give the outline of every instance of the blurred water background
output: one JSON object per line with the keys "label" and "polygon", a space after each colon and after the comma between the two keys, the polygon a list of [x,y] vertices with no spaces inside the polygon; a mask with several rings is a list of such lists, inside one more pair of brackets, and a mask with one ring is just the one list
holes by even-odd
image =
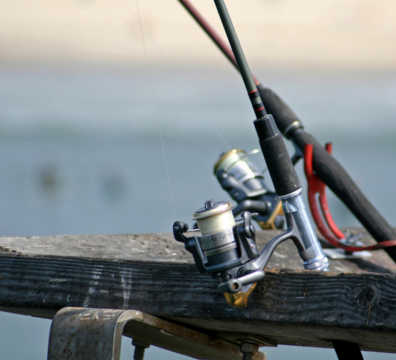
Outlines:
{"label": "blurred water background", "polygon": [[[254,117],[239,77],[231,67],[201,68],[154,67],[150,70],[153,82],[151,87],[146,66],[128,67],[21,66],[3,64],[0,69],[0,235],[5,236],[25,236],[38,235],[140,233],[170,231],[174,219],[189,221],[193,212],[207,199],[229,200],[228,196],[220,187],[212,172],[213,165],[220,153],[235,147],[249,150],[259,147],[252,122]],[[306,129],[322,142],[333,141],[334,155],[347,170],[372,202],[392,225],[396,224],[393,189],[396,178],[395,166],[396,162],[396,75],[392,73],[370,73],[303,71],[299,72],[255,69],[258,77],[279,93],[304,122]],[[0,312],[0,329],[1,359],[45,359],[50,321]],[[320,357],[324,359],[337,359],[333,350],[281,346],[265,349],[270,359]],[[329,194],[330,207],[338,226],[355,226],[360,224],[335,197]],[[150,347],[145,359],[178,359],[183,357]],[[124,339],[122,360],[132,359],[132,346]],[[365,359],[395,359],[396,355],[365,353]],[[260,154],[252,158],[264,169],[265,165]],[[297,169],[305,187],[301,163]],[[288,144],[291,154],[294,149]]]}

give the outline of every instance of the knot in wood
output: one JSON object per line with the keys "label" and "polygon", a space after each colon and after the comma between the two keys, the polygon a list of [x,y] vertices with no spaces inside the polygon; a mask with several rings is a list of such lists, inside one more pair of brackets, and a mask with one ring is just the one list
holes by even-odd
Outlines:
{"label": "knot in wood", "polygon": [[264,282],[258,283],[258,286],[256,287],[256,291],[262,294],[264,294],[266,292],[266,288],[264,284]]}
{"label": "knot in wood", "polygon": [[378,300],[378,293],[375,287],[367,285],[364,285],[356,289],[356,305],[360,308],[365,309],[376,304]]}

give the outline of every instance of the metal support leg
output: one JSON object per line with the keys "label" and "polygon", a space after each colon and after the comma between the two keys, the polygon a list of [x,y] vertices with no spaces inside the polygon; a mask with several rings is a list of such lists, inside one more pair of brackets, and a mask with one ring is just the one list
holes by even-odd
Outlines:
{"label": "metal support leg", "polygon": [[340,340],[333,340],[333,345],[339,360],[364,360],[359,346],[358,344]]}
{"label": "metal support leg", "polygon": [[145,349],[149,347],[150,345],[150,344],[135,340],[132,340],[132,344],[135,348],[133,360],[144,360]]}
{"label": "metal support leg", "polygon": [[241,360],[244,353],[249,354],[249,360],[265,360],[265,354],[260,352],[251,343],[249,350],[244,343],[240,352],[239,345],[207,335],[135,310],[123,310],[80,308],[67,307],[61,310],[54,317],[51,328],[49,345],[48,360],[120,360],[121,339],[123,334],[134,339],[132,344],[136,346],[134,360],[143,360],[144,350],[151,344],[175,352],[198,359],[223,360]]}
{"label": "metal support leg", "polygon": [[64,308],[57,313],[54,319],[51,327],[49,347],[48,360],[97,360],[101,359],[106,360],[120,360],[120,354],[122,335],[125,324],[136,316],[137,312],[133,310],[127,311],[120,310],[102,309]]}

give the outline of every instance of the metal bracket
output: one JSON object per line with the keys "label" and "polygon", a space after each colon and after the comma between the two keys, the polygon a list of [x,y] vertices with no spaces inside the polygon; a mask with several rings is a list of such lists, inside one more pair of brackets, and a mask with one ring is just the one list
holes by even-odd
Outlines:
{"label": "metal bracket", "polygon": [[281,201],[278,201],[273,211],[267,220],[268,221],[258,221],[258,225],[260,226],[262,230],[277,230],[276,226],[275,225],[275,220],[278,215],[284,215],[284,214]]}
{"label": "metal bracket", "polygon": [[[49,343],[48,360],[119,360],[122,335],[130,337],[137,341],[159,347],[198,359],[224,360],[222,359],[237,360],[242,359],[243,354],[240,350],[240,345],[212,337],[136,310],[120,310],[67,307],[60,310],[55,316],[52,323]],[[259,352],[252,356],[252,360],[265,360],[266,354]]]}

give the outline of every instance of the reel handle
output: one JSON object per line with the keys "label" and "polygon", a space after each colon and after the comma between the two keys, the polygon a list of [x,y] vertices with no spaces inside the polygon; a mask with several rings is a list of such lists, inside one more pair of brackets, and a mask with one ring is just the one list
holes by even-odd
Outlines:
{"label": "reel handle", "polygon": [[173,225],[173,229],[174,237],[176,241],[181,242],[186,244],[187,239],[188,240],[183,234],[183,233],[187,232],[189,228],[188,224],[180,221],[176,221]]}
{"label": "reel handle", "polygon": [[259,270],[251,273],[247,275],[245,275],[236,279],[231,279],[225,282],[220,284],[218,287],[218,291],[224,293],[237,293],[241,291],[243,286],[252,284],[256,283],[260,281],[264,278],[265,274],[263,270]]}

